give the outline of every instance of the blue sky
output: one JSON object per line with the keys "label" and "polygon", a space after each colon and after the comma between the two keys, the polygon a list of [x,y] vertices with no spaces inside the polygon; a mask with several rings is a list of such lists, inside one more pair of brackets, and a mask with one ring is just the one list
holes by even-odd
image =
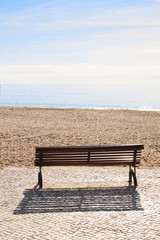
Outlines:
{"label": "blue sky", "polygon": [[56,0],[52,1],[36,0],[6,0],[4,1],[0,0],[0,83],[4,84],[13,83],[57,83],[62,84],[73,83],[77,84],[82,83],[116,83],[125,83],[160,84],[160,0],[141,1],[103,0]]}

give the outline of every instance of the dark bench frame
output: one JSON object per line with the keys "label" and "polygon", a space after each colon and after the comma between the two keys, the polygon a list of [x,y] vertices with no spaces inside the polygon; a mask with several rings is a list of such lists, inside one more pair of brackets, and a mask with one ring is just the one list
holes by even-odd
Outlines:
{"label": "dark bench frame", "polygon": [[39,166],[38,181],[39,188],[41,189],[43,185],[42,176],[42,166],[87,166],[85,165],[92,166],[113,166],[122,165],[124,166],[129,165],[129,182],[131,185],[133,177],[135,188],[137,185],[136,168],[140,163],[141,151],[145,147],[142,145],[122,145],[120,146],[89,146],[55,147],[36,147],[36,157],[34,163],[35,166]]}

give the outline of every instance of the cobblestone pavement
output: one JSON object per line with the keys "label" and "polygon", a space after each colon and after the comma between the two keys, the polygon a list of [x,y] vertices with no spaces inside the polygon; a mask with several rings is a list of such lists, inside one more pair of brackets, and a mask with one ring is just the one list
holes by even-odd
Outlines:
{"label": "cobblestone pavement", "polygon": [[13,168],[9,167],[0,170],[0,240],[19,239],[59,239],[57,240],[80,239],[86,240],[93,239],[102,240],[106,239],[131,240],[152,239],[156,240],[160,239],[160,168],[137,168],[138,186],[136,190],[127,186],[128,174],[128,169],[124,167],[109,168],[105,167],[90,168],[84,167],[67,167],[43,168],[44,188],[39,191],[35,188],[37,181],[38,168]]}

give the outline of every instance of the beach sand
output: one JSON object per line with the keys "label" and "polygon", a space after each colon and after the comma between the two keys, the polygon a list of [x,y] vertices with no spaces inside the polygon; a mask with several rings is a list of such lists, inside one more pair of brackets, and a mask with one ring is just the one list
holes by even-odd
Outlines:
{"label": "beach sand", "polygon": [[160,166],[160,112],[152,111],[113,110],[91,110],[67,109],[26,108],[4,107],[0,107],[0,160],[0,167],[13,166],[34,166],[35,148],[37,146],[71,146],[94,145],[110,145],[133,144],[144,144],[144,149],[142,153],[141,166],[149,167]]}

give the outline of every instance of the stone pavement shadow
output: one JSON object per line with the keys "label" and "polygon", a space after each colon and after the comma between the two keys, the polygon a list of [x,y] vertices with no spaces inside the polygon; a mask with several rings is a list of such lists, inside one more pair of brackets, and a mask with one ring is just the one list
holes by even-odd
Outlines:
{"label": "stone pavement shadow", "polygon": [[26,189],[24,192],[24,198],[19,204],[13,212],[13,214],[26,214],[43,213],[66,212],[88,212],[93,211],[91,212],[98,211],[127,211],[136,210],[134,211],[142,210],[139,193],[132,187],[128,187],[114,187],[92,188],[60,188],[56,189],[48,188],[39,190],[35,188],[31,189]]}

